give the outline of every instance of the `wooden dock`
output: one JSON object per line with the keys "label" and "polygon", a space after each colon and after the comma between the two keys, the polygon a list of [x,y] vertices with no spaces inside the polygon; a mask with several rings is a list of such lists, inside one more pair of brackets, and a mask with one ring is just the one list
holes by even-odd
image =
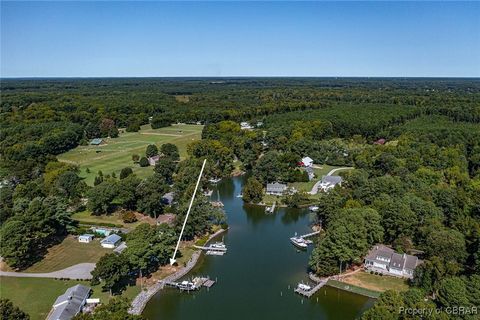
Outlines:
{"label": "wooden dock", "polygon": [[227,250],[227,248],[218,248],[210,246],[200,246],[194,245],[195,248],[208,251],[217,251],[226,252]]}
{"label": "wooden dock", "polygon": [[320,234],[321,230],[317,231],[310,233],[299,236],[301,238],[305,238],[310,237],[315,235]]}

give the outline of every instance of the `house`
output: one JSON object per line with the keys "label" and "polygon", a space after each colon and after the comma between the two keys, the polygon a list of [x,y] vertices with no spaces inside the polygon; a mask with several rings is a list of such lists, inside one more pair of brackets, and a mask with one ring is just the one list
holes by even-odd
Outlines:
{"label": "house", "polygon": [[274,183],[267,184],[266,189],[266,193],[270,195],[283,195],[287,188],[287,185],[276,182]]}
{"label": "house", "polygon": [[126,242],[122,242],[112,251],[115,253],[119,254],[123,252],[127,247]]}
{"label": "house", "polygon": [[384,145],[386,143],[386,139],[382,138],[374,142],[374,144],[379,145]]}
{"label": "house", "polygon": [[155,155],[157,156],[149,157],[147,159],[148,161],[150,166],[155,166],[158,161],[159,161],[160,157],[159,155]]}
{"label": "house", "polygon": [[254,128],[247,122],[241,122],[240,125],[242,130],[249,130]]}
{"label": "house", "polygon": [[115,234],[112,234],[102,240],[101,241],[101,246],[105,248],[113,249],[114,248],[121,242],[121,238],[119,235]]}
{"label": "house", "polygon": [[379,243],[370,250],[365,258],[364,263],[365,269],[378,272],[389,275],[400,277],[412,278],[415,268],[423,262],[415,256],[397,253],[392,249]]}
{"label": "house", "polygon": [[263,122],[261,121],[257,121],[256,127],[262,127],[263,126]]}
{"label": "house", "polygon": [[319,188],[326,192],[327,191],[334,188],[337,185],[341,185],[343,178],[339,176],[329,175],[325,176],[323,176],[319,186]]}
{"label": "house", "polygon": [[171,192],[164,194],[162,197],[162,203],[167,205],[171,205],[173,203],[174,197],[174,193],[172,192]]}
{"label": "house", "polygon": [[104,139],[99,138],[95,138],[90,141],[90,145],[98,145],[102,144],[103,140]]}
{"label": "house", "polygon": [[95,235],[89,234],[83,234],[78,237],[78,242],[85,243],[89,243],[93,240],[94,236]]}
{"label": "house", "polygon": [[312,167],[305,167],[305,171],[307,172],[309,180],[311,181],[315,176],[315,175],[314,171]]}
{"label": "house", "polygon": [[81,312],[84,305],[91,292],[91,288],[80,284],[74,286],[67,289],[64,294],[60,295],[56,300],[52,307],[52,309],[47,317],[47,320],[67,320],[71,319]]}
{"label": "house", "polygon": [[311,167],[313,164],[313,159],[307,156],[307,157],[302,158],[301,162],[304,167]]}

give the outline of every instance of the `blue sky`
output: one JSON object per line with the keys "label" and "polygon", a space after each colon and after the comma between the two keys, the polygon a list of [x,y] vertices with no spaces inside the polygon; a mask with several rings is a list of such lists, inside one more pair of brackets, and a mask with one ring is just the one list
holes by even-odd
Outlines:
{"label": "blue sky", "polygon": [[1,61],[0,72],[2,77],[191,76],[425,76],[480,77],[480,2],[106,2],[1,2]]}

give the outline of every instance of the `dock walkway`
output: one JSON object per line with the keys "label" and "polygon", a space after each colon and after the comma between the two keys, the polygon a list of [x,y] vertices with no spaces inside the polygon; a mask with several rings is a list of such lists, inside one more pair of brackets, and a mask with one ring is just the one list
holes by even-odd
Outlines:
{"label": "dock walkway", "polygon": [[310,233],[299,236],[300,238],[304,238],[313,236],[319,234],[320,234],[321,231],[316,231],[311,233]]}

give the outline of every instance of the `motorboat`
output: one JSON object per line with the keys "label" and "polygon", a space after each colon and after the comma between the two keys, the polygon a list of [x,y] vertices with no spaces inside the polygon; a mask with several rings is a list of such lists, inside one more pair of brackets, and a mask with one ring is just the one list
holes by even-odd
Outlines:
{"label": "motorboat", "polygon": [[294,236],[296,237],[291,237],[290,240],[295,246],[302,249],[306,249],[308,246],[308,245],[304,239],[300,237]]}
{"label": "motorboat", "polygon": [[212,244],[211,243],[210,248],[219,249],[226,249],[226,245],[222,242],[217,242]]}
{"label": "motorboat", "polygon": [[319,207],[317,206],[310,206],[309,209],[311,212],[317,212],[319,209]]}
{"label": "motorboat", "polygon": [[310,291],[312,289],[311,286],[308,285],[303,283],[299,283],[297,286],[298,289],[305,291]]}
{"label": "motorboat", "polygon": [[182,282],[178,284],[178,288],[183,291],[189,291],[196,290],[197,288],[193,282],[187,281],[182,281]]}

